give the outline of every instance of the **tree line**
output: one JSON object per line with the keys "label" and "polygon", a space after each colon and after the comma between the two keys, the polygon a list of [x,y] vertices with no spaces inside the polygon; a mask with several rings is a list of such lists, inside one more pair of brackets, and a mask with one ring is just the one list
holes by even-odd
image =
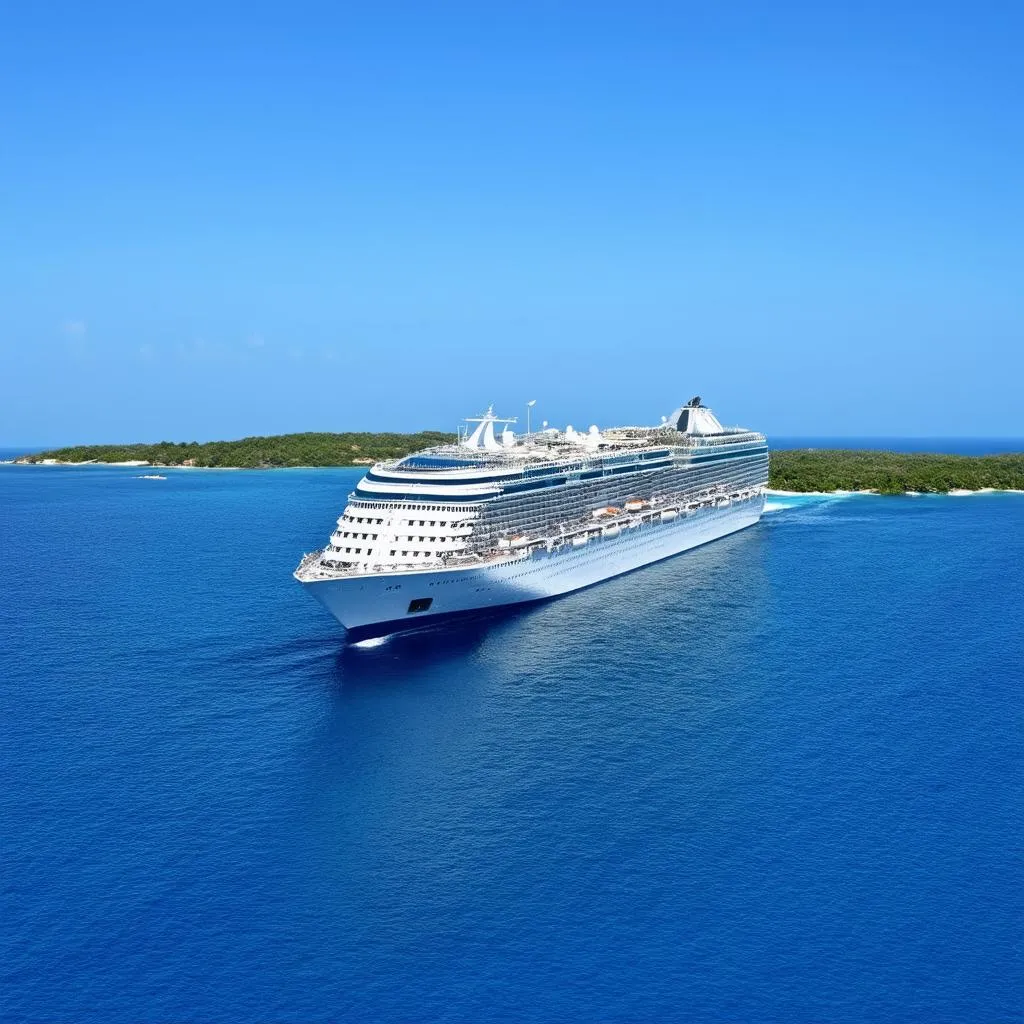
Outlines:
{"label": "tree line", "polygon": [[776,489],[797,491],[874,490],[884,494],[896,494],[908,492],[947,492],[951,490],[1008,489],[1024,489],[1024,453],[977,456],[925,453],[900,453],[891,451],[802,449],[773,451],[771,455],[769,486]]}
{"label": "tree line", "polygon": [[346,433],[304,433],[249,437],[234,441],[192,442],[160,442],[153,444],[91,445],[68,447],[34,454],[18,461],[37,462],[51,459],[63,462],[104,462],[147,461],[155,465],[236,468],[320,467],[352,465],[400,457],[422,448],[453,442],[456,438],[454,434],[435,431],[423,431],[413,434],[356,432]]}
{"label": "tree line", "polygon": [[[146,461],[155,465],[236,468],[318,467],[349,466],[397,458],[428,447],[455,442],[456,435],[432,430],[409,434],[356,432],[342,433],[306,433],[250,437],[232,441],[76,446],[28,455],[18,461],[105,462]],[[771,452],[769,484],[771,488],[794,491],[875,490],[888,495],[910,491],[941,492],[958,489],[1024,489],[1024,453],[978,456],[862,450],[800,449]]]}

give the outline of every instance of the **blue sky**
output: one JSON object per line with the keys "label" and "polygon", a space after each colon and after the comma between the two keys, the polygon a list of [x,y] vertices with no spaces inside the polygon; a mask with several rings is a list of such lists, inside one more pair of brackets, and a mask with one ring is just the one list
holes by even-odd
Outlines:
{"label": "blue sky", "polygon": [[950,435],[966,397],[971,434],[1024,435],[1024,6],[1016,3],[698,3],[476,4],[20,5],[8,10],[0,43],[0,224],[0,444],[217,438],[298,430],[446,428],[490,402],[515,415],[529,398],[552,423],[651,422],[697,392],[725,419],[786,435]]}

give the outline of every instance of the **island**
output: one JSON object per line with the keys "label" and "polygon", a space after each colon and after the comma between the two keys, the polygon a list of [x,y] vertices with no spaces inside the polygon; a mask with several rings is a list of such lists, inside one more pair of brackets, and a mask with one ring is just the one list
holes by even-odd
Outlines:
{"label": "island", "polygon": [[770,457],[769,487],[775,490],[801,493],[847,491],[870,491],[882,494],[931,493],[989,490],[1024,490],[1024,453],[972,456],[932,453],[910,453],[875,450],[814,449],[772,450]]}
{"label": "island", "polygon": [[427,447],[450,443],[456,440],[456,434],[434,431],[422,431],[415,433],[299,433],[270,436],[256,436],[230,441],[140,444],[92,445],[69,447],[36,453],[17,459],[17,463],[103,464],[122,463],[145,464],[162,467],[240,468],[334,467],[372,464],[383,459],[396,458]]}
{"label": "island", "polygon": [[[250,437],[234,441],[76,446],[26,455],[14,461],[32,464],[129,464],[161,467],[254,468],[369,466],[380,460],[400,457],[424,448],[454,442],[455,434],[433,431],[411,433],[305,433]],[[1024,490],[1024,453],[972,456],[932,453],[909,453],[873,450],[816,449],[783,449],[770,452],[769,488],[794,492],[874,491],[881,494],[930,493],[988,490]]]}

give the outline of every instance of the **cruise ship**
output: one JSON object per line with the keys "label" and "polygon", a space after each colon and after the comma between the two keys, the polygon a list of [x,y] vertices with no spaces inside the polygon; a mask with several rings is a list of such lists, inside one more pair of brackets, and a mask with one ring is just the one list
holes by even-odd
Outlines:
{"label": "cruise ship", "polygon": [[575,431],[572,426],[515,434],[514,420],[497,417],[492,410],[473,418],[457,442],[373,465],[355,487],[326,547],[305,555],[293,575],[344,627],[351,642],[422,627],[459,616],[556,597],[680,553],[757,523],[762,515],[768,471],[768,449],[765,435],[739,427],[724,427],[697,396],[656,425]]}

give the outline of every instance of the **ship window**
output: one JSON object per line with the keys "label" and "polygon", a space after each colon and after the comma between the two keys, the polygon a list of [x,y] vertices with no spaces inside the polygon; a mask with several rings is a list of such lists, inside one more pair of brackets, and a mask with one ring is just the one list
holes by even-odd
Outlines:
{"label": "ship window", "polygon": [[412,599],[409,605],[407,614],[418,613],[428,611],[432,604],[432,598]]}

